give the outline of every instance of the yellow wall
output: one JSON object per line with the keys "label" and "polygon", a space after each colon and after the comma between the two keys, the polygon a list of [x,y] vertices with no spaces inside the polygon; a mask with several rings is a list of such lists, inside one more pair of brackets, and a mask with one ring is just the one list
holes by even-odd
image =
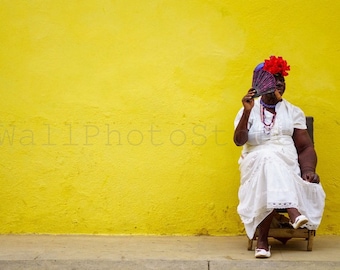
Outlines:
{"label": "yellow wall", "polygon": [[295,1],[149,0],[111,0],[51,0],[47,1],[1,0],[0,5],[0,92],[0,152],[0,233],[179,234],[231,235],[245,233],[236,211],[239,176],[237,161],[240,151],[232,142],[233,119],[241,104],[240,100],[249,87],[254,66],[272,54],[284,56],[291,66],[285,97],[302,108],[307,114],[315,116],[315,141],[319,159],[318,169],[327,195],[326,208],[319,234],[340,234],[339,149],[340,120],[339,91],[339,1]]}

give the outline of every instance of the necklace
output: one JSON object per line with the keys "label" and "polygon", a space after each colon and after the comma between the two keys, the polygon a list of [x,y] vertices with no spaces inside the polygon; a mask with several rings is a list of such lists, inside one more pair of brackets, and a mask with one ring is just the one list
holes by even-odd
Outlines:
{"label": "necklace", "polygon": [[266,104],[266,103],[261,100],[263,99],[260,99],[260,103],[264,108],[271,109],[275,109],[276,105],[277,104],[272,105],[270,104]]}
{"label": "necklace", "polygon": [[265,111],[264,106],[263,107],[261,103],[261,120],[264,125],[264,133],[268,135],[271,133],[271,129],[272,129],[275,123],[276,113],[277,112],[274,112],[270,123],[266,123]]}

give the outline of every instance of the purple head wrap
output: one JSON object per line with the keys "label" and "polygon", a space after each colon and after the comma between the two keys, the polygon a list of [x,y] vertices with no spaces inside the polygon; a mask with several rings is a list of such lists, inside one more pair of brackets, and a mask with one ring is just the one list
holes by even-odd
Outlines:
{"label": "purple head wrap", "polygon": [[259,64],[255,67],[254,71],[262,70],[264,66],[264,62]]}

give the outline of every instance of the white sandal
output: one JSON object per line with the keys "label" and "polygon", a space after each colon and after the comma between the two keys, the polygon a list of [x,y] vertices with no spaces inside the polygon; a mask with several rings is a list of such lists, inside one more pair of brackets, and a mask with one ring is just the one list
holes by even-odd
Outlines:
{"label": "white sandal", "polygon": [[264,249],[262,249],[256,248],[255,251],[255,258],[270,258],[271,256],[271,251],[270,253],[271,246],[267,247],[270,249],[268,251]]}
{"label": "white sandal", "polygon": [[308,222],[308,220],[306,216],[302,215],[301,215],[296,218],[294,223],[291,223],[291,225],[292,225],[294,229],[298,229],[299,228]]}

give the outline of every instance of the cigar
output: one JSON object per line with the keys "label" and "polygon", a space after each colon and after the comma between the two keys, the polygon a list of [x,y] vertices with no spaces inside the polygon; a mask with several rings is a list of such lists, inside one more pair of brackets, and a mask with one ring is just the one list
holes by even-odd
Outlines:
{"label": "cigar", "polygon": [[282,97],[279,91],[276,89],[274,93],[276,98],[278,101],[282,100]]}

